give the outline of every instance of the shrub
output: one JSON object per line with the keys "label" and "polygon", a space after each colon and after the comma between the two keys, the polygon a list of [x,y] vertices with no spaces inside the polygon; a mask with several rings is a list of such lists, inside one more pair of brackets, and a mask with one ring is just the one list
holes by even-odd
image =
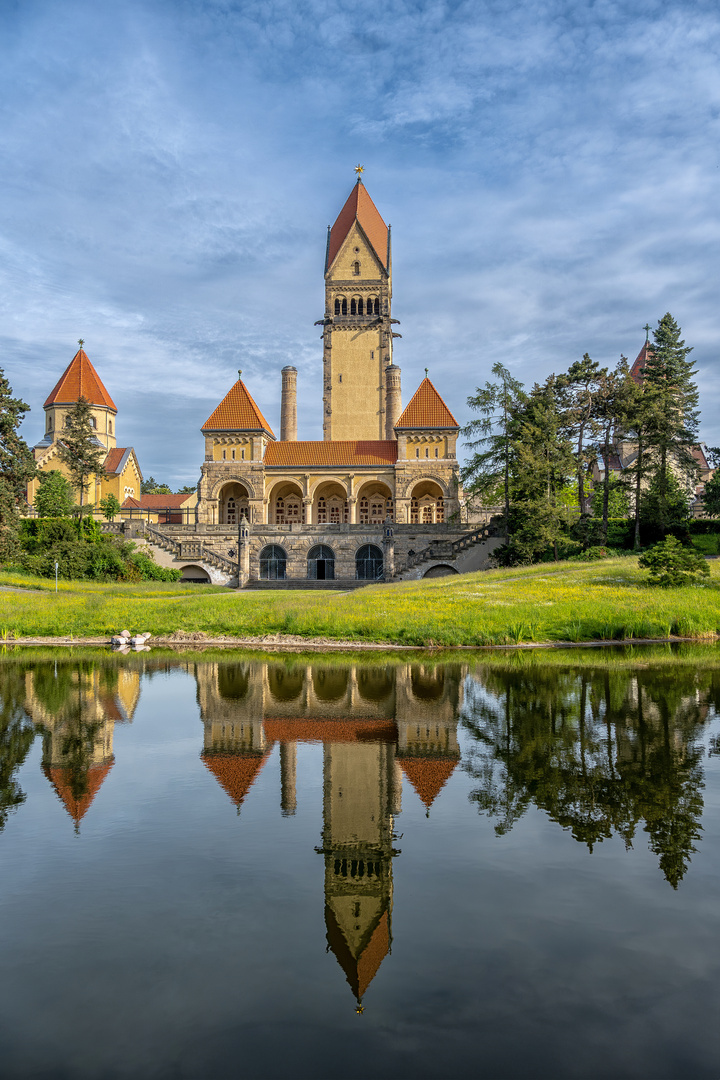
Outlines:
{"label": "shrub", "polygon": [[696,581],[699,576],[709,576],[710,570],[705,558],[693,549],[684,547],[676,537],[668,536],[665,540],[657,544],[642,555],[639,560],[639,565],[650,571],[650,584],[666,587],[682,586]]}

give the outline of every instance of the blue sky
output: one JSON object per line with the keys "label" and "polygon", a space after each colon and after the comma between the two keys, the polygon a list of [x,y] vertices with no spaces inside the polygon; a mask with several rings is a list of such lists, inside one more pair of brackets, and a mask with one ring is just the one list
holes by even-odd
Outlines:
{"label": "blue sky", "polygon": [[143,471],[176,486],[196,481],[204,452],[199,428],[243,368],[244,381],[278,430],[280,369],[289,362],[299,369],[299,436],[321,438],[319,328],[312,325],[322,314],[325,234],[354,183],[353,165],[363,162],[367,188],[393,232],[394,314],[402,322],[394,360],[403,368],[403,402],[408,400],[427,368],[461,423],[470,417],[464,400],[499,359],[528,384],[564,369],[586,351],[604,365],[640,351],[644,326],[671,310],[695,350],[705,441],[720,445],[718,373],[718,182],[720,178],[720,10],[715,2],[452,2],[448,3],[182,0],[6,0],[0,7],[0,184],[0,361],[14,388],[33,407],[23,431],[31,443],[43,433],[42,402],[77,348],[79,336],[119,408],[118,442],[136,447]]}

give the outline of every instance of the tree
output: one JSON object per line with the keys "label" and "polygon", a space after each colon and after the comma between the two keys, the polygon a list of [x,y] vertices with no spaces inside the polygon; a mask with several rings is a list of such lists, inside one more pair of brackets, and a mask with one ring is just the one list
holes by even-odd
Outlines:
{"label": "tree", "polygon": [[674,465],[686,476],[688,485],[693,486],[698,468],[691,452],[698,438],[698,390],[693,378],[696,373],[688,356],[691,350],[680,337],[681,330],[669,312],[659,320],[657,329],[653,333],[654,345],[648,352],[643,377],[645,392],[651,398],[653,407],[650,413],[647,435],[647,447],[655,454],[659,523],[663,536],[671,526],[669,499],[671,488],[670,475]]}
{"label": "tree", "polygon": [[18,549],[18,536],[20,521],[19,506],[25,499],[27,482],[36,475],[36,466],[31,450],[19,435],[18,430],[29,407],[25,402],[12,396],[12,389],[0,368],[0,560],[5,561],[14,556]]}
{"label": "tree", "polygon": [[643,539],[645,543],[660,540],[671,530],[679,530],[687,535],[690,516],[687,491],[682,488],[674,472],[670,471],[663,483],[659,470],[652,474],[648,487],[641,495],[641,514],[643,530]]}
{"label": "tree", "polygon": [[[614,447],[619,418],[627,411],[628,404],[634,399],[635,385],[630,375],[626,357],[622,356],[615,370],[611,372],[604,369],[599,373],[597,389],[593,405],[593,412],[597,427],[598,442],[596,449],[603,461],[604,471],[603,475],[601,509],[598,515],[602,519],[601,540],[603,545],[607,544],[612,482],[610,472],[610,457]],[[593,513],[596,513],[596,504],[593,498]]]}
{"label": "tree", "polygon": [[506,543],[509,536],[510,506],[510,464],[512,453],[512,425],[514,414],[519,404],[526,399],[522,386],[501,363],[496,362],[491,369],[498,382],[486,382],[484,388],[477,388],[475,395],[468,397],[468,405],[482,416],[472,421],[463,430],[463,435],[471,439],[467,445],[476,452],[463,468],[461,475],[471,494],[485,499],[500,487],[503,494]]}
{"label": "tree", "polygon": [[639,550],[641,543],[641,516],[642,490],[653,462],[652,457],[648,451],[651,430],[655,424],[654,416],[656,397],[643,379],[639,384],[630,376],[624,388],[619,420],[623,429],[635,442],[635,458],[625,471],[625,481],[634,488],[634,550]]}
{"label": "tree", "polygon": [[197,484],[193,485],[187,485],[180,488],[179,493],[183,494],[188,493],[188,494],[193,493],[197,490]]}
{"label": "tree", "polygon": [[121,506],[120,502],[114,494],[110,493],[104,499],[100,500],[99,506],[106,520],[110,521],[120,512]]}
{"label": "tree", "polygon": [[83,517],[85,497],[91,476],[104,477],[104,461],[107,455],[106,449],[98,443],[92,423],[92,414],[89,402],[85,397],[80,397],[74,406],[66,415],[59,446],[59,457],[70,473],[71,480],[80,493],[80,519]]}
{"label": "tree", "polygon": [[676,587],[694,583],[699,576],[709,576],[710,570],[705,557],[691,548],[685,548],[675,536],[669,536],[643,554],[638,561],[639,566],[650,570],[650,583],[664,587]]}
{"label": "tree", "polygon": [[579,513],[583,515],[589,513],[589,498],[585,493],[585,478],[589,461],[587,438],[592,439],[597,432],[596,399],[607,371],[585,353],[582,359],[573,363],[566,374],[559,376],[557,380],[559,406],[563,411],[568,438],[574,443],[575,470],[577,479],[577,494]]}
{"label": "tree", "polygon": [[[169,486],[165,484],[159,484],[152,476],[147,479],[142,481],[141,488],[141,494],[150,494],[152,493],[173,494]],[[190,490],[195,490],[195,488],[191,488]]]}
{"label": "tree", "polygon": [[46,472],[41,472],[39,478],[39,487],[35,496],[35,509],[39,517],[69,517],[73,511],[74,502],[72,486],[64,475],[58,470],[50,470]]}

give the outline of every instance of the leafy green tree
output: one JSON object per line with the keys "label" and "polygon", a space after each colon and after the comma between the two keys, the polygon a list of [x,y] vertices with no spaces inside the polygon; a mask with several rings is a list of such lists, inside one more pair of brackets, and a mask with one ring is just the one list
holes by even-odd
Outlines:
{"label": "leafy green tree", "polygon": [[640,566],[649,570],[651,584],[663,587],[677,587],[694,583],[699,577],[708,576],[710,572],[708,564],[704,556],[692,548],[684,547],[675,536],[667,536],[664,540],[654,546],[642,555],[638,561]]}
{"label": "leafy green tree", "polygon": [[510,475],[513,434],[512,430],[513,418],[518,407],[525,399],[522,384],[513,378],[507,368],[497,361],[491,369],[497,381],[487,383],[468,398],[468,405],[475,411],[481,414],[479,418],[472,420],[463,430],[464,437],[470,440],[467,445],[475,452],[462,470],[461,476],[469,494],[486,501],[501,489],[504,505],[505,536],[507,541],[510,517]]}
{"label": "leafy green tree", "polygon": [[643,531],[643,539],[646,544],[661,539],[671,530],[687,535],[690,518],[688,495],[686,490],[682,488],[674,472],[670,471],[664,481],[658,468],[651,476],[648,488],[641,494],[641,515]]}
{"label": "leafy green tree", "polygon": [[720,516],[720,470],[717,470],[711,479],[705,484],[705,488],[703,496],[703,502],[704,512],[711,517],[716,517]]}
{"label": "leafy green tree", "polygon": [[98,442],[92,422],[92,413],[90,405],[85,397],[80,397],[74,406],[66,415],[59,445],[59,458],[68,469],[72,483],[80,492],[79,514],[81,521],[84,513],[85,497],[91,476],[99,478],[105,477],[104,462],[108,451]]}
{"label": "leafy green tree", "polygon": [[39,517],[70,517],[74,506],[73,489],[66,477],[58,470],[50,470],[39,474],[39,485],[35,497],[34,506]]}
{"label": "leafy green tree", "polygon": [[671,315],[667,312],[659,321],[657,329],[653,332],[654,344],[648,354],[643,376],[645,391],[652,403],[647,434],[647,447],[654,455],[656,463],[658,524],[664,536],[672,526],[670,502],[673,466],[681,468],[691,487],[697,474],[697,466],[691,451],[698,439],[698,392],[694,377],[696,373],[688,356],[692,349],[680,338],[681,330]]}
{"label": "leafy green tree", "polygon": [[577,482],[577,497],[579,514],[589,513],[589,498],[586,494],[585,481],[592,452],[588,445],[597,433],[598,427],[596,399],[607,371],[585,353],[582,359],[573,363],[566,374],[557,377],[558,405],[563,412],[567,436],[574,447],[575,470]]}
{"label": "leafy green tree", "polygon": [[20,520],[20,506],[24,504],[27,484],[36,474],[36,466],[31,450],[17,432],[29,407],[25,402],[12,396],[12,388],[0,368],[0,561],[6,561],[17,555]]}
{"label": "leafy green tree", "polygon": [[[172,494],[171,488],[165,484],[159,484],[152,476],[142,481],[141,488],[141,494],[151,494],[153,493]],[[194,487],[189,490],[195,490]]]}
{"label": "leafy green tree", "polygon": [[[626,357],[622,356],[614,371],[603,370],[599,375],[598,386],[594,399],[594,418],[596,422],[598,439],[596,450],[603,462],[603,470],[602,495],[600,513],[596,514],[596,498],[593,499],[593,514],[602,519],[601,544],[607,544],[608,534],[608,522],[611,515],[610,500],[612,483],[610,466],[620,420],[636,397],[636,387],[630,375]],[[624,516],[622,512],[612,516]],[[623,513],[628,513],[629,505]]]}
{"label": "leafy green tree", "polygon": [[121,506],[120,502],[114,494],[110,493],[104,499],[100,500],[99,506],[106,520],[110,521],[120,512]]}

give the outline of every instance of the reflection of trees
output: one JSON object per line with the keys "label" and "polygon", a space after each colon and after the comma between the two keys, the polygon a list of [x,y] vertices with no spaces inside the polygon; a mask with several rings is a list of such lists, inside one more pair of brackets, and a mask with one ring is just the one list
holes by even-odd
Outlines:
{"label": "reflection of trees", "polygon": [[25,667],[7,664],[3,666],[0,682],[0,832],[4,828],[10,812],[25,801],[26,797],[14,778],[26,757],[34,740],[35,732],[23,709]]}
{"label": "reflection of trees", "polygon": [[711,702],[717,698],[716,676],[678,668],[633,670],[606,668],[580,670],[517,667],[484,670],[474,688],[469,689],[463,721],[476,740],[466,766],[479,785],[471,795],[481,812],[495,819],[498,834],[508,832],[532,802],[591,849],[597,843],[618,833],[629,847],[641,820],[666,879],[674,888],[685,875],[701,829],[703,774],[701,766],[702,748],[695,744]]}

